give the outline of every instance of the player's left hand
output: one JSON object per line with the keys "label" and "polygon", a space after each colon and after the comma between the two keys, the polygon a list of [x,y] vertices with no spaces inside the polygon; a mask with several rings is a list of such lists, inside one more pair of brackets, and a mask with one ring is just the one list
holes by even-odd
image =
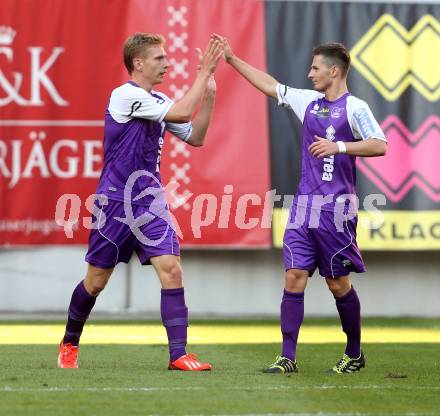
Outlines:
{"label": "player's left hand", "polygon": [[[212,74],[209,79],[207,85],[206,92],[211,93],[215,93],[216,91],[216,82],[213,74]],[[197,67],[197,70],[200,70],[201,66],[201,63],[203,59],[203,54],[200,48],[196,48],[196,52],[199,60],[199,63]]]}
{"label": "player's left hand", "polygon": [[199,62],[198,68],[196,69],[200,71],[205,69],[209,71],[210,75],[213,75],[217,67],[218,63],[220,59],[223,55],[223,48],[220,40],[211,37],[207,47],[203,54],[200,48],[196,48],[196,52],[198,56]]}
{"label": "player's left hand", "polygon": [[337,154],[339,151],[338,145],[336,143],[315,135],[315,142],[309,146],[309,150],[312,155],[317,158],[322,158],[328,156]]}

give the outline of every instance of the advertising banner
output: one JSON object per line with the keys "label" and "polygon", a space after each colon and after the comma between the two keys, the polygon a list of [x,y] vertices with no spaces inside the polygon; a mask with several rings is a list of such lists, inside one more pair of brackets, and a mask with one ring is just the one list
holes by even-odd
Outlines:
{"label": "advertising banner", "polygon": [[[165,38],[169,64],[166,83],[154,87],[178,101],[189,89],[196,75],[198,60],[195,48],[205,48],[212,32],[227,33],[241,55],[259,67],[265,67],[264,3],[242,0],[234,2],[211,1],[208,8],[204,1],[135,1],[118,0],[110,2],[79,0],[74,2],[53,0],[5,0],[0,3],[0,244],[4,246],[41,244],[86,244],[88,238],[94,194],[103,162],[103,137],[104,113],[112,90],[129,79],[122,60],[122,48],[127,37],[136,32],[161,33]],[[242,89],[243,81],[222,62],[216,76],[218,88],[215,112],[206,140],[206,145],[195,149],[167,133],[160,167],[164,185],[171,184],[167,189],[171,207],[185,246],[240,247],[267,247],[271,245],[270,212],[268,226],[261,227],[266,193],[270,187],[267,103],[265,97],[251,88]]]}
{"label": "advertising banner", "polygon": [[[129,80],[122,58],[122,49],[126,38],[136,32],[161,33],[165,39],[169,65],[164,83],[154,87],[177,101],[189,90],[196,75],[198,60],[195,48],[204,48],[213,32],[227,37],[237,55],[254,66],[270,73],[282,83],[295,88],[313,88],[307,77],[314,45],[334,41],[345,43],[350,51],[352,62],[348,83],[350,93],[368,103],[388,140],[386,157],[357,158],[357,187],[360,209],[358,241],[362,250],[417,250],[440,249],[440,171],[438,164],[440,133],[440,6],[436,4],[416,4],[341,2],[182,0],[117,0],[111,1],[3,0],[0,5],[0,246],[87,243],[94,204],[94,195],[103,164],[104,115],[111,91]],[[216,73],[217,93],[214,115],[203,147],[191,147],[167,132],[161,158],[161,172],[169,203],[183,247],[234,248],[258,248],[281,247],[286,214],[299,180],[301,170],[300,123],[291,111],[281,108],[250,85],[228,65],[221,61]],[[371,217],[365,206],[371,203],[380,211]],[[271,224],[272,200],[276,207]]]}
{"label": "advertising banner", "polygon": [[[350,49],[352,64],[348,84],[351,94],[367,102],[389,141],[386,157],[357,158],[357,178],[360,213],[358,240],[360,248],[366,250],[423,250],[440,248],[440,170],[438,164],[440,137],[439,119],[440,109],[440,58],[437,52],[440,47],[440,6],[436,4],[396,4],[329,2],[266,2],[267,59],[269,72],[281,82],[292,87],[309,89],[313,88],[307,76],[311,64],[313,47],[325,42],[342,42]],[[278,108],[272,100],[269,108],[272,163],[272,185],[281,195],[290,195],[295,192],[300,173],[300,124],[291,111]],[[281,247],[285,218],[282,214],[283,201],[279,201],[274,216],[274,245]],[[366,211],[366,205],[372,201],[381,212],[372,218]]]}

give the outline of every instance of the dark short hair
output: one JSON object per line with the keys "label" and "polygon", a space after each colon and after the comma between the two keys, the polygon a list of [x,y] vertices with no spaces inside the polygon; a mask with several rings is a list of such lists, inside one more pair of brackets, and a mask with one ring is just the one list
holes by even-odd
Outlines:
{"label": "dark short hair", "polygon": [[140,57],[144,57],[147,49],[150,46],[157,45],[161,46],[165,44],[165,40],[162,35],[158,34],[142,33],[135,33],[126,40],[123,51],[124,63],[127,70],[130,74],[134,71],[133,59]]}
{"label": "dark short hair", "polygon": [[330,65],[334,65],[338,66],[341,70],[343,77],[347,74],[350,67],[350,61],[351,61],[349,52],[345,45],[338,43],[328,43],[317,46],[313,50],[313,56],[322,55],[327,60]]}

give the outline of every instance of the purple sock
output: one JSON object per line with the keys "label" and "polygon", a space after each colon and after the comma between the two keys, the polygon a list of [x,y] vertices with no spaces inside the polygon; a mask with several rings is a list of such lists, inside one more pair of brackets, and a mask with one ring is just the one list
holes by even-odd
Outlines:
{"label": "purple sock", "polygon": [[96,301],[96,297],[90,295],[85,288],[82,280],[76,287],[72,295],[68,311],[68,317],[65,334],[63,340],[64,344],[70,343],[75,346],[79,345],[79,340],[85,323]]}
{"label": "purple sock", "polygon": [[187,353],[185,349],[187,342],[188,310],[185,304],[184,293],[184,288],[178,288],[176,289],[161,289],[161,314],[163,325],[165,326],[167,333],[169,345],[170,361],[174,361]]}
{"label": "purple sock", "polygon": [[296,349],[299,330],[304,318],[304,292],[299,293],[295,293],[284,290],[284,292],[281,304],[281,328],[283,339],[283,345],[282,356],[294,360],[296,359]]}
{"label": "purple sock", "polygon": [[354,287],[352,286],[348,293],[341,297],[336,299],[336,304],[340,317],[343,330],[347,336],[347,344],[345,352],[350,358],[356,358],[360,356],[361,325],[360,308],[360,302]]}

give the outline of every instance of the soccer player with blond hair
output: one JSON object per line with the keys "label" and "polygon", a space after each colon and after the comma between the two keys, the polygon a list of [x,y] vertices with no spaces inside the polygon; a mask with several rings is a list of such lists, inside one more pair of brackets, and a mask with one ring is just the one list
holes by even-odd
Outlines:
{"label": "soccer player with blond hair", "polygon": [[[178,101],[174,102],[163,93],[153,89],[156,85],[161,84],[168,69],[168,61],[164,46],[164,39],[160,34],[138,33],[128,38],[124,47],[124,63],[131,79],[112,91],[105,116],[104,139],[104,165],[96,193],[99,197],[99,202],[95,213],[96,225],[90,234],[87,256],[88,268],[85,277],[74,290],[69,307],[65,334],[59,347],[58,368],[78,368],[78,345],[83,328],[99,294],[105,287],[116,265],[120,262],[128,263],[134,251],[143,265],[153,265],[161,284],[161,317],[167,333],[170,353],[168,368],[172,370],[195,371],[211,370],[211,365],[199,361],[195,355],[186,353],[188,317],[188,310],[185,303],[179,245],[166,201],[160,175],[160,163],[165,131],[170,132],[192,146],[202,146],[214,108],[216,85],[213,76],[222,53],[220,41],[211,39],[204,53],[197,49],[200,62],[196,77],[189,91]],[[200,102],[200,110],[193,119],[193,113]]]}

